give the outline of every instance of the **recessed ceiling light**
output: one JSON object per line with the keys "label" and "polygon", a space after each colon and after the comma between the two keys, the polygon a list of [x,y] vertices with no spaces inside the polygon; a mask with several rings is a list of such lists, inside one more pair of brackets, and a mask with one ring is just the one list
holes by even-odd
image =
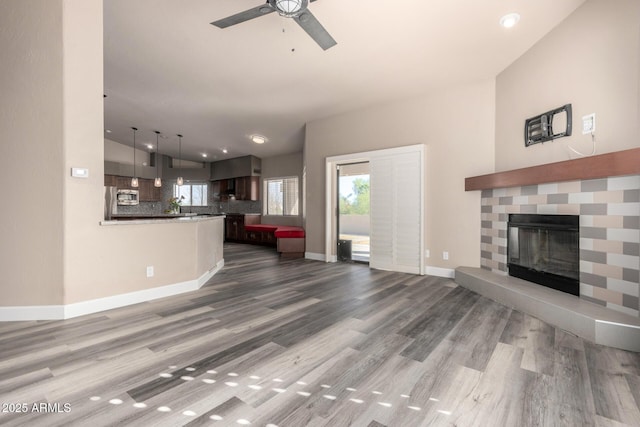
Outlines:
{"label": "recessed ceiling light", "polygon": [[510,13],[506,15],[505,15],[500,19],[500,23],[503,27],[507,28],[511,28],[515,26],[519,21],[520,19],[520,15],[516,13]]}
{"label": "recessed ceiling light", "polygon": [[153,145],[149,144],[147,144],[147,148],[149,149],[153,149]]}
{"label": "recessed ceiling light", "polygon": [[225,154],[229,153],[228,152],[228,150],[226,149],[222,149],[222,152]]}
{"label": "recessed ceiling light", "polygon": [[107,133],[111,133],[112,131],[108,129],[106,129],[105,132]]}
{"label": "recessed ceiling light", "polygon": [[261,144],[265,143],[267,139],[264,136],[260,135],[252,135],[251,138],[252,141],[257,144]]}
{"label": "recessed ceiling light", "polygon": [[202,155],[203,158],[206,158],[207,156],[206,152],[205,154],[204,152]]}

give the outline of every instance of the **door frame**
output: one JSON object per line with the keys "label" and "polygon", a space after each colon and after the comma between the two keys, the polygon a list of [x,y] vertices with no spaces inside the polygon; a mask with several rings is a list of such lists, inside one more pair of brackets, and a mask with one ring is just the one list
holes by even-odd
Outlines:
{"label": "door frame", "polygon": [[426,187],[425,182],[425,158],[426,146],[422,144],[411,145],[385,149],[362,152],[328,157],[325,160],[325,262],[337,262],[337,253],[335,253],[337,242],[334,242],[337,218],[337,207],[336,203],[337,185],[337,181],[336,167],[343,164],[363,162],[369,162],[374,158],[416,152],[420,153],[420,186],[421,192],[420,215],[420,229],[419,258],[419,268],[420,274],[425,275],[425,220],[424,216],[425,212],[425,191]]}

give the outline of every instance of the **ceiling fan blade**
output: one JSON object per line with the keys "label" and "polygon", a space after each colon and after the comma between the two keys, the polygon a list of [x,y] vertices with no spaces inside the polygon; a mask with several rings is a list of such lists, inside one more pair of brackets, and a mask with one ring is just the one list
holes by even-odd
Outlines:
{"label": "ceiling fan blade", "polygon": [[219,20],[211,23],[211,24],[220,28],[225,28],[271,13],[275,11],[268,3],[256,7],[233,15]]}
{"label": "ceiling fan blade", "polygon": [[293,18],[316,42],[324,51],[338,44],[322,25],[308,9],[298,16]]}

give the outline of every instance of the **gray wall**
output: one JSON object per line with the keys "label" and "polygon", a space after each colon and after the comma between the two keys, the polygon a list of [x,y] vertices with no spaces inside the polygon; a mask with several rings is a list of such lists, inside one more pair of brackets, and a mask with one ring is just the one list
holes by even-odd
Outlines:
{"label": "gray wall", "polygon": [[[640,0],[588,0],[572,14],[516,61],[496,77],[496,170],[501,171],[566,160],[578,157],[568,149],[568,144],[586,154],[592,151],[591,135],[582,135],[581,117],[596,112],[596,137],[598,154],[638,147],[640,137],[640,98],[639,94],[640,76]],[[568,103],[572,103],[574,126],[572,136],[528,147],[524,146],[524,124],[526,119]]]}
{"label": "gray wall", "polygon": [[[464,192],[464,178],[491,172],[494,166],[495,82],[491,79],[448,89],[411,99],[351,112],[308,123],[304,150],[305,196],[305,226],[307,238],[307,253],[325,254],[325,161],[327,157],[418,144],[426,144],[425,198],[425,241],[432,258],[425,260],[428,266],[452,269],[460,265],[480,266],[480,233],[479,192]],[[442,251],[449,251],[449,260],[442,260]]]}
{"label": "gray wall", "polygon": [[5,184],[11,186],[11,204],[20,208],[20,214],[14,209],[3,209],[0,214],[0,270],[3,274],[0,284],[3,305],[63,304],[63,211],[64,182],[68,172],[64,163],[63,55],[62,12],[61,2],[49,1],[30,2],[14,1],[1,1],[0,6],[0,60],[3,64],[0,76],[0,133],[2,140],[0,147],[0,177]]}

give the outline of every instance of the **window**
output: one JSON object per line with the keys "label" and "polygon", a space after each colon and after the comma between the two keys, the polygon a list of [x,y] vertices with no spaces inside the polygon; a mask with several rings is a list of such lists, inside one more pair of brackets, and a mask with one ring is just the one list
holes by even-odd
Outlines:
{"label": "window", "polygon": [[174,185],[173,195],[177,198],[184,197],[182,202],[182,206],[207,206],[208,195],[207,188],[207,184],[187,184],[182,186]]}
{"label": "window", "polygon": [[265,191],[265,205],[264,209],[265,215],[291,216],[298,215],[298,197],[299,193],[298,184],[298,177],[287,177],[285,178],[265,179],[264,183]]}

